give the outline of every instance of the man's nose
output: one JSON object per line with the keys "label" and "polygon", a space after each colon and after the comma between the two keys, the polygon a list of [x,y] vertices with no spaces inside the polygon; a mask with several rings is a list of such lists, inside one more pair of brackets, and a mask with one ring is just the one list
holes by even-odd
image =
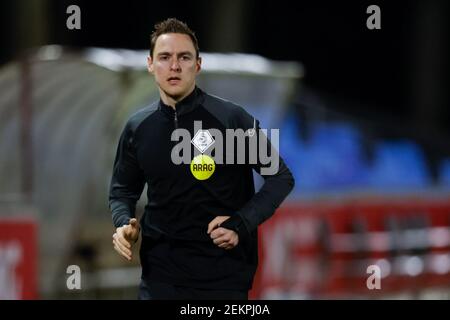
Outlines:
{"label": "man's nose", "polygon": [[171,68],[171,70],[179,72],[181,70],[180,65],[178,59],[172,59]]}

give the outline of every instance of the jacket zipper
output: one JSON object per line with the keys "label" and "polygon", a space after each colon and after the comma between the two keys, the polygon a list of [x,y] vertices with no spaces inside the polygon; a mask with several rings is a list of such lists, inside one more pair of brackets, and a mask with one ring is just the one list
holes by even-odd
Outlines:
{"label": "jacket zipper", "polygon": [[174,117],[174,121],[175,129],[179,128],[178,127],[178,122],[177,113],[175,109]]}

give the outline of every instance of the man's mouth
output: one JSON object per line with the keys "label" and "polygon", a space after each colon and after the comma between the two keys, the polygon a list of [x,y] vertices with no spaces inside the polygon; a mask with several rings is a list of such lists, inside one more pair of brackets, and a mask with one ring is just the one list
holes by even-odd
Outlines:
{"label": "man's mouth", "polygon": [[169,77],[168,80],[169,83],[172,84],[177,84],[180,80],[181,82],[181,78],[177,77]]}

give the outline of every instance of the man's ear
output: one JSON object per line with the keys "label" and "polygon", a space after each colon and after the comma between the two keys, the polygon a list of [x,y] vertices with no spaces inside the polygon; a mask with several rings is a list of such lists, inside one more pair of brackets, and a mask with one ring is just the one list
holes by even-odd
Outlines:
{"label": "man's ear", "polygon": [[196,62],[196,71],[198,74],[201,70],[201,68],[202,58],[200,57],[199,56]]}
{"label": "man's ear", "polygon": [[154,69],[153,64],[153,60],[151,56],[149,55],[147,58],[147,66],[148,72],[153,74]]}

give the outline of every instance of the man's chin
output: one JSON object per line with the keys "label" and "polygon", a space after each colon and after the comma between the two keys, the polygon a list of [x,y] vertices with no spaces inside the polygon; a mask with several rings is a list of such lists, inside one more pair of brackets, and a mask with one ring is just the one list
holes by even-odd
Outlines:
{"label": "man's chin", "polygon": [[184,90],[176,88],[171,88],[167,89],[163,89],[166,95],[175,100],[178,100],[185,95],[186,91],[187,90]]}

